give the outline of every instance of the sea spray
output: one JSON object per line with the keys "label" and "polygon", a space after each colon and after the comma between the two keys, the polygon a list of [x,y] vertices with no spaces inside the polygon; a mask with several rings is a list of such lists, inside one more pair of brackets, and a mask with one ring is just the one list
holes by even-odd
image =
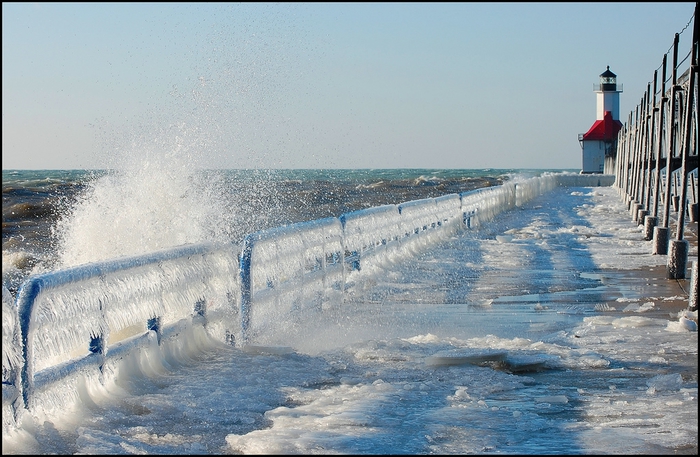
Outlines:
{"label": "sea spray", "polygon": [[122,164],[90,183],[89,187],[66,212],[65,216],[59,220],[53,232],[58,240],[59,267],[63,268],[123,256],[134,255],[189,243],[208,241],[224,241],[227,237],[227,220],[230,216],[230,211],[222,211],[226,206],[221,200],[220,181],[215,173],[206,173],[197,167],[189,148],[181,144],[165,148],[154,143],[139,147],[135,146],[121,157]]}
{"label": "sea spray", "polygon": [[[275,17],[271,26],[237,27],[223,19],[202,30],[207,45],[186,48],[198,54],[195,65],[187,72],[173,71],[148,111],[133,119],[108,113],[104,122],[98,122],[97,134],[102,145],[98,151],[108,173],[92,182],[79,199],[63,211],[64,215],[54,228],[54,236],[57,241],[60,268],[127,255],[134,255],[179,245],[206,241],[237,242],[256,227],[254,221],[267,218],[271,211],[265,204],[265,197],[270,191],[264,172],[258,179],[248,179],[243,183],[232,182],[225,169],[258,169],[270,153],[285,155],[285,143],[279,139],[290,135],[279,109],[291,79],[290,72],[293,68],[291,54],[285,51],[295,34],[283,27],[284,17]],[[222,14],[230,15],[241,11],[236,7],[222,7]]]}

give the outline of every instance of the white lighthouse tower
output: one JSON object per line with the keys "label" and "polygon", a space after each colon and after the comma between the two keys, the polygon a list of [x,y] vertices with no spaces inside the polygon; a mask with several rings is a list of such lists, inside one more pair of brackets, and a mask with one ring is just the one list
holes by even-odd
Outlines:
{"label": "white lighthouse tower", "polygon": [[581,173],[602,173],[606,170],[613,170],[617,145],[617,135],[622,126],[619,117],[619,95],[622,91],[622,85],[617,84],[616,75],[608,67],[600,76],[600,82],[596,85],[594,90],[597,99],[596,120],[586,134],[579,134],[579,141],[582,148],[582,168]]}

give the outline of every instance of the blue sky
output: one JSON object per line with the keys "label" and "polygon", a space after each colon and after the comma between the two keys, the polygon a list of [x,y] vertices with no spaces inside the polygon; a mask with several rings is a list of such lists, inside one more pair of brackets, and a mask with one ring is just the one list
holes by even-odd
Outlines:
{"label": "blue sky", "polygon": [[[620,110],[623,123],[639,102],[675,37],[692,19],[695,3],[280,3],[2,3],[2,169],[71,169],[112,167],[129,157],[183,155],[200,168],[581,168],[581,152],[577,137],[591,126],[597,116],[593,86],[608,64],[623,85]],[[680,36],[683,57],[689,49],[692,24]]]}

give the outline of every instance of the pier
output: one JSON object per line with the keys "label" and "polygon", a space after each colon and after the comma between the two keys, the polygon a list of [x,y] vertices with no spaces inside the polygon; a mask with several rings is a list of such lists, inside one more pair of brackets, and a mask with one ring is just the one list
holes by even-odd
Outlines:
{"label": "pier", "polygon": [[[619,133],[616,149],[607,157],[603,174],[553,173],[498,186],[355,211],[338,217],[303,222],[249,234],[242,243],[189,245],[29,277],[15,297],[3,288],[3,446],[25,423],[42,436],[20,452],[183,452],[222,452],[358,451],[376,430],[400,430],[404,421],[420,432],[398,437],[386,431],[387,448],[411,453],[448,452],[469,439],[480,444],[468,451],[547,451],[552,439],[580,452],[697,452],[697,343],[674,352],[698,323],[686,317],[697,311],[698,157],[698,25],[675,35],[670,62],[665,54],[641,101]],[[78,405],[90,413],[77,431],[57,432],[63,414]],[[666,438],[680,429],[696,442],[646,442],[639,422]],[[678,421],[667,408],[658,423],[646,424],[644,413],[672,402],[691,420]],[[493,443],[483,430],[458,428],[469,422],[508,423]],[[601,422],[634,438],[598,444]],[[650,355],[646,365],[625,352],[630,347],[655,348],[660,340],[663,348]],[[553,433],[543,416],[560,414],[565,425]],[[476,356],[485,370],[461,372],[443,367],[471,365]],[[143,382],[132,398],[118,396],[143,379],[162,379]],[[270,395],[252,399],[251,385],[269,389]],[[283,428],[304,416],[323,416],[322,425],[312,419]],[[692,31],[687,57],[678,45]],[[628,423],[615,422],[631,408],[637,408]],[[453,414],[454,428],[435,418]],[[656,392],[682,392],[668,401]],[[127,437],[113,438],[99,423]],[[56,448],[50,443],[70,441],[77,432],[75,442]],[[642,325],[650,328],[645,334],[628,332]],[[324,404],[323,394],[337,391],[337,396]],[[339,350],[324,358],[317,354],[328,348]],[[523,415],[528,419],[514,428],[509,424]],[[157,396],[164,407],[147,406]],[[294,386],[284,378],[295,369]],[[514,447],[493,449],[511,439]],[[352,346],[371,339],[369,347]],[[339,409],[347,401],[356,409]],[[321,432],[306,433],[311,424]]]}

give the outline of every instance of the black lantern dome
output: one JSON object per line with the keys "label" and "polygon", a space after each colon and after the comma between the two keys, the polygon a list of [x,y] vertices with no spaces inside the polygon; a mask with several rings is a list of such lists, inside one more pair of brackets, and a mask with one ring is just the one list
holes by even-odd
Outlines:
{"label": "black lantern dome", "polygon": [[617,89],[616,75],[610,70],[608,65],[606,71],[600,75],[600,89],[603,91],[616,91]]}

